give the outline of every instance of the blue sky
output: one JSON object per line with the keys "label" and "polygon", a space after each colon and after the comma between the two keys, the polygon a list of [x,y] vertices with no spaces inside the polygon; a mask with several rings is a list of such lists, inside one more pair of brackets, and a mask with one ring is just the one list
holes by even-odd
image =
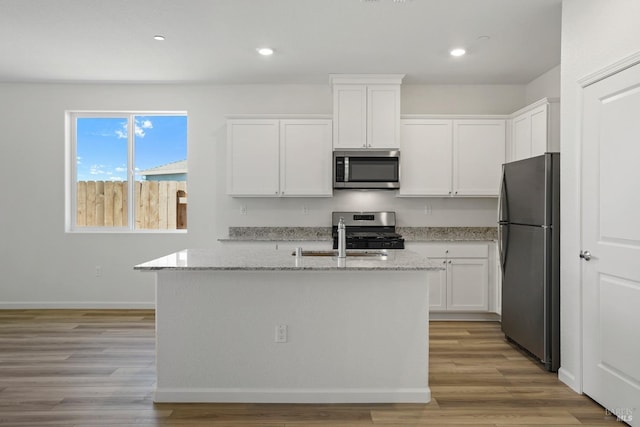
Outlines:
{"label": "blue sky", "polygon": [[[76,131],[77,139],[77,181],[127,181],[127,138],[128,132],[127,115],[120,118],[78,118]],[[135,136],[135,168],[136,172],[169,163],[186,159],[187,153],[187,116],[149,116],[135,116],[135,124],[134,128]]]}

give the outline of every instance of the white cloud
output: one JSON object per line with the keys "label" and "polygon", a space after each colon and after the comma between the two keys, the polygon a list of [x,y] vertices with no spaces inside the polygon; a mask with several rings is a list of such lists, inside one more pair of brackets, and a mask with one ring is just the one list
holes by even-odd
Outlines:
{"label": "white cloud", "polygon": [[126,172],[126,167],[117,167],[113,170],[115,170],[115,172]]}
{"label": "white cloud", "polygon": [[92,175],[103,175],[107,173],[104,171],[105,165],[92,165],[90,168],[89,173]]}
{"label": "white cloud", "polygon": [[126,139],[128,134],[128,128],[126,120],[125,122],[121,123],[121,125],[122,129],[117,129],[116,128],[115,133],[118,139]]}
{"label": "white cloud", "polygon": [[135,124],[135,129],[134,131],[136,136],[142,138],[146,135],[145,130],[146,129],[152,129],[153,125],[151,121],[149,120],[145,120],[140,123],[140,121],[136,119]]}
{"label": "white cloud", "polygon": [[145,134],[144,130],[136,125],[135,130],[135,135],[142,138],[146,135]]}
{"label": "white cloud", "polygon": [[[149,120],[143,120],[141,123],[139,120],[135,120],[134,129],[134,133],[136,137],[144,138],[146,134],[145,129],[153,129],[153,123]],[[122,129],[116,129],[115,134],[118,139],[126,139],[128,134],[128,129],[127,122],[121,123]]]}
{"label": "white cloud", "polygon": [[91,132],[90,134],[93,136],[110,137],[114,134],[104,131],[100,131],[102,132]]}

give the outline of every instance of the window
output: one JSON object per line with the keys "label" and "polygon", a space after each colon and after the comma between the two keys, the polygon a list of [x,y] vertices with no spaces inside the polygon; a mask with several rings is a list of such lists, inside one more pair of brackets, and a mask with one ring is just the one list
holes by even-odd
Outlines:
{"label": "window", "polygon": [[177,230],[186,229],[187,193],[187,118],[186,112],[140,113],[127,112],[113,113],[85,112],[68,112],[67,117],[68,164],[67,173],[67,231]]}

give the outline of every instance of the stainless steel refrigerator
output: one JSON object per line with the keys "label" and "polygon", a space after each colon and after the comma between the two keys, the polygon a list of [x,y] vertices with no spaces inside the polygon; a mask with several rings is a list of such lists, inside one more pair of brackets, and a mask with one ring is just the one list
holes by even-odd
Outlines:
{"label": "stainless steel refrigerator", "polygon": [[504,164],[499,207],[499,244],[502,275],[502,329],[506,337],[526,350],[542,362],[547,370],[557,371],[560,363],[559,298],[559,218],[560,214],[559,153],[547,153],[540,156]]}

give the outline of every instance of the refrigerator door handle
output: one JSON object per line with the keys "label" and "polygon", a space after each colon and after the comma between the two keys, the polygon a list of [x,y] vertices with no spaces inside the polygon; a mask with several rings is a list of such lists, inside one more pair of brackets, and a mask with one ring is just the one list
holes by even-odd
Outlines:
{"label": "refrigerator door handle", "polygon": [[506,182],[505,169],[503,164],[501,181],[500,186],[500,191],[498,201],[498,223],[507,222],[509,217],[508,212],[508,208],[506,188]]}
{"label": "refrigerator door handle", "polygon": [[[500,261],[500,265],[503,276],[504,272],[506,260],[506,255],[509,233],[509,224],[498,224],[498,248]],[[504,226],[504,231],[502,230]]]}
{"label": "refrigerator door handle", "polygon": [[[500,263],[500,266],[503,276],[506,259],[506,255],[508,236],[508,208],[506,188],[506,177],[505,164],[502,167],[502,172],[499,197],[498,202],[498,247]],[[503,226],[505,229],[503,232]]]}
{"label": "refrigerator door handle", "polygon": [[500,263],[500,268],[503,274],[504,274],[503,257],[502,236],[502,229],[503,225],[499,223],[498,226],[498,233],[497,237],[498,241],[498,252]]}

